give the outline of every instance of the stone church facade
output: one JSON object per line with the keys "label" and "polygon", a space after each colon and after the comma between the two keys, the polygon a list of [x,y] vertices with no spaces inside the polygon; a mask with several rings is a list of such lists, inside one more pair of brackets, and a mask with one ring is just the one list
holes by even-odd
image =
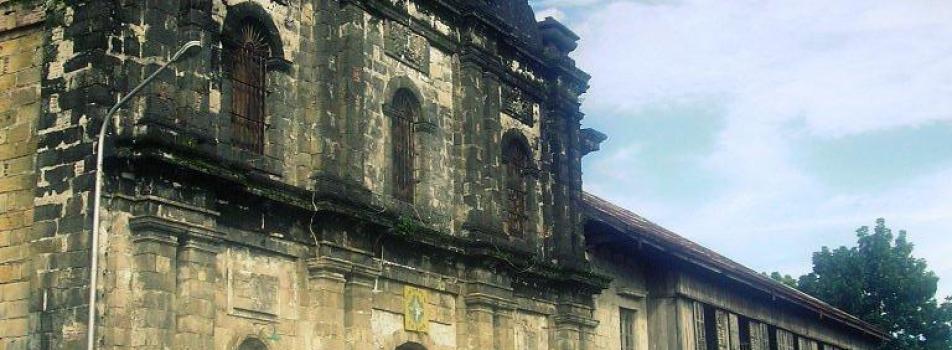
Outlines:
{"label": "stone church facade", "polygon": [[[537,21],[526,0],[0,0],[0,313],[0,349],[86,349],[89,338],[96,349],[177,349],[532,350],[661,349],[748,350],[873,349],[885,334],[821,302],[778,285],[718,255],[582,191],[580,160],[606,138],[600,132],[581,128],[579,106],[589,78],[569,57],[580,38],[554,19]],[[119,112],[106,141],[100,231],[92,235],[97,133],[110,107],[171,57],[183,43],[198,40],[203,50],[172,65]]]}

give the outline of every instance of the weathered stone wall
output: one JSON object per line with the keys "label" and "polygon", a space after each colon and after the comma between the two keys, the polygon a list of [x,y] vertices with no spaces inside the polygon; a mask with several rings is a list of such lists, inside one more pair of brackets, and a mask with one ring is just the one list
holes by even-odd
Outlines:
{"label": "weathered stone wall", "polygon": [[645,273],[640,262],[631,256],[617,253],[613,254],[607,250],[602,250],[589,255],[595,270],[613,278],[610,286],[595,298],[595,317],[599,322],[596,332],[596,349],[621,349],[620,308],[624,308],[635,312],[636,317],[634,327],[636,349],[655,349],[648,344],[659,341],[664,335],[649,332],[648,323],[649,311],[647,301],[648,290],[646,284]]}
{"label": "weathered stone wall", "polygon": [[[29,343],[30,323],[30,313],[36,309],[31,305],[30,285],[35,276],[30,242],[36,235],[33,230],[42,231],[44,226],[34,227],[34,195],[37,179],[35,167],[37,140],[36,130],[40,112],[40,85],[42,66],[44,37],[42,8],[32,2],[16,1],[0,1],[0,108],[0,349],[26,349]],[[41,210],[37,215],[46,216],[59,214]]]}
{"label": "weathered stone wall", "polygon": [[[40,36],[45,45],[36,126],[36,162],[31,166],[36,186],[24,207],[36,205],[29,247],[34,262],[30,278],[20,266],[17,279],[30,282],[28,296],[4,291],[0,298],[28,297],[31,312],[24,330],[3,330],[26,336],[36,348],[84,348],[89,308],[96,314],[95,343],[98,349],[232,349],[250,338],[276,349],[391,349],[410,340],[435,349],[578,349],[593,343],[591,296],[598,287],[581,265],[565,265],[548,252],[557,250],[548,237],[562,236],[562,243],[580,247],[571,191],[579,192],[578,159],[572,156],[573,121],[548,121],[547,113],[558,109],[562,118],[577,120],[577,103],[542,103],[547,93],[580,93],[583,89],[554,83],[588,79],[569,64],[544,78],[532,75],[555,61],[520,49],[494,26],[511,26],[460,1],[452,12],[435,3],[307,0],[299,1],[263,0],[91,1],[52,1]],[[229,58],[224,44],[248,15],[263,23],[274,53],[268,64],[265,145],[261,155],[234,147],[230,125],[230,82],[223,66]],[[515,128],[529,140],[536,172],[530,209],[538,237],[515,247],[500,229],[504,204],[500,139]],[[388,102],[396,88],[410,88],[424,105],[417,125],[417,206],[392,200]],[[90,257],[95,136],[110,105],[166,62],[185,41],[202,40],[203,51],[173,65],[120,111],[106,145],[105,186],[98,256]],[[428,332],[405,330],[405,288],[411,286],[428,292]],[[465,39],[461,30],[470,20],[481,23],[479,39]],[[88,305],[90,273],[99,277],[96,305]],[[533,95],[528,108],[511,94],[514,84]],[[581,262],[581,254],[567,246],[563,255]],[[534,17],[523,12],[522,25],[535,26]],[[399,33],[413,49],[404,49],[392,34]],[[462,46],[479,45],[464,60]],[[92,257],[101,263],[98,271],[88,269]],[[477,18],[459,16],[458,10],[471,11]],[[554,152],[549,143],[565,145]]]}
{"label": "weathered stone wall", "polygon": [[462,170],[457,165],[459,161],[452,153],[454,131],[461,129],[454,113],[459,107],[455,105],[454,93],[457,83],[454,76],[458,58],[436,47],[431,47],[428,43],[419,45],[428,52],[428,58],[422,67],[407,63],[387,51],[387,41],[396,27],[404,26],[407,31],[405,24],[380,18],[364,11],[363,25],[366,41],[364,47],[367,51],[362,76],[367,81],[364,105],[366,109],[360,118],[366,118],[361,149],[364,178],[361,182],[379,198],[390,198],[393,186],[391,141],[390,128],[393,117],[384,114],[384,108],[399,88],[409,89],[418,95],[421,105],[421,113],[414,127],[414,179],[418,181],[415,187],[414,203],[422,215],[428,214],[433,225],[451,234],[455,230],[457,218],[449,214],[459,202],[453,188],[454,180]]}
{"label": "weathered stone wall", "polygon": [[[768,319],[822,340],[854,346],[847,336],[809,327],[810,322],[746,300],[721,286],[681,277],[678,271],[640,265],[628,257],[592,255],[596,269],[617,279],[593,302],[606,280],[588,271],[581,228],[581,184],[578,97],[589,78],[567,57],[577,38],[557,23],[537,24],[526,2],[269,0],[49,1],[50,8],[32,8],[23,0],[0,2],[0,9],[14,9],[0,21],[0,237],[0,348],[83,349],[88,328],[86,315],[92,306],[96,316],[95,345],[103,349],[234,349],[249,339],[273,349],[390,350],[411,341],[430,349],[591,350],[619,348],[618,309],[635,310],[638,348],[679,349],[690,322],[685,295],[740,314]],[[273,53],[268,62],[264,149],[262,155],[241,149],[232,140],[227,42],[247,17],[261,22]],[[174,65],[120,111],[106,148],[105,186],[98,256],[90,257],[95,137],[108,108],[191,39],[203,42],[203,51]],[[413,206],[393,199],[389,98],[401,87],[411,90],[421,102],[421,114],[414,124],[417,186]],[[501,143],[514,134],[525,138],[532,155],[529,197],[530,237],[508,237],[501,228],[506,203]],[[99,277],[96,305],[87,305],[90,273]],[[409,291],[427,296],[422,309],[408,310]],[[425,314],[424,331],[404,322],[418,310]],[[91,257],[100,261],[99,271],[89,271]]]}

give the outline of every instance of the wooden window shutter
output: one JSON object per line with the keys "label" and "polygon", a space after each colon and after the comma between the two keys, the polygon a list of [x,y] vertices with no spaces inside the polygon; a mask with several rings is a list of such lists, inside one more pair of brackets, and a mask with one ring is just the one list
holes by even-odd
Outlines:
{"label": "wooden window shutter", "polygon": [[717,350],[731,350],[730,343],[730,318],[727,312],[719,309],[715,311]]}
{"label": "wooden window shutter", "polygon": [[704,311],[704,305],[699,302],[693,302],[693,309],[695,344],[695,350],[707,350],[707,343],[706,330]]}
{"label": "wooden window shutter", "polygon": [[770,338],[769,334],[770,332],[769,325],[765,323],[759,323],[760,335],[761,333],[760,348],[762,350],[770,350]]}
{"label": "wooden window shutter", "polygon": [[741,350],[740,329],[740,324],[739,320],[738,315],[729,312],[728,316],[729,320],[730,338],[730,350]]}
{"label": "wooden window shutter", "polygon": [[635,350],[635,326],[636,312],[633,310],[622,308],[619,310],[620,326],[621,350]]}
{"label": "wooden window shutter", "polygon": [[751,350],[769,350],[770,347],[769,342],[769,330],[767,324],[755,321],[750,321],[750,336]]}

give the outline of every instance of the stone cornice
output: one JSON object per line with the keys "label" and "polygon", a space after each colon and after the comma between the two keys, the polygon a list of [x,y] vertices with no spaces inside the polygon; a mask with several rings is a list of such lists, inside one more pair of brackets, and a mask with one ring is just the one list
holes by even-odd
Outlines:
{"label": "stone cornice", "polygon": [[[384,228],[388,236],[404,241],[418,244],[423,248],[467,259],[474,259],[487,264],[497,263],[503,266],[525,265],[531,267],[519,272],[522,276],[575,289],[596,292],[607,287],[609,278],[573,266],[534,261],[527,251],[515,251],[505,247],[487,247],[485,242],[475,242],[463,237],[455,236],[429,228],[418,222],[414,224],[418,228],[412,232],[402,232],[396,229],[401,218],[385,215],[375,208],[359,203],[315,196],[313,192],[264,177],[250,176],[245,172],[215,163],[214,159],[204,159],[199,155],[180,154],[171,150],[141,149],[117,149],[118,158],[140,165],[144,169],[159,167],[166,168],[171,167],[179,170],[164,173],[187,177],[187,181],[219,184],[247,194],[305,212],[321,212],[349,216]],[[246,245],[250,244],[237,238],[263,233],[247,232],[230,228],[227,235],[218,234],[225,240]],[[252,245],[251,247],[287,256],[299,257],[303,253],[296,250],[265,246]],[[202,226],[161,219],[173,228],[178,227],[183,234],[188,226],[198,228]],[[332,179],[327,179],[325,185],[333,185]],[[294,242],[300,245],[309,242]]]}
{"label": "stone cornice", "polygon": [[508,310],[515,310],[518,305],[514,302],[510,300],[511,298],[489,294],[479,293],[471,293],[464,297],[467,307],[471,308],[480,306],[486,308]]}
{"label": "stone cornice", "polygon": [[557,326],[561,328],[566,326],[583,328],[581,327],[593,328],[597,327],[600,322],[591,318],[569,314],[561,314],[557,315],[553,318]]}
{"label": "stone cornice", "polygon": [[485,12],[465,2],[433,0],[427,3],[449,16],[444,18],[456,25],[456,37],[446,35],[417,20],[403,10],[384,0],[344,0],[366,11],[375,13],[392,20],[408,25],[411,30],[427,38],[432,45],[448,52],[459,53],[461,62],[471,62],[502,77],[504,81],[521,88],[541,101],[546,96],[540,85],[516,74],[498,60],[499,53],[488,52],[462,38],[468,30],[488,29],[492,37],[496,39],[503,53],[512,53],[509,58],[518,60],[546,71],[554,72],[559,76],[573,80],[580,86],[586,87],[590,76],[574,66],[574,62],[563,55],[552,57],[544,53],[542,46],[532,50],[521,38],[512,34],[512,26],[494,14]]}

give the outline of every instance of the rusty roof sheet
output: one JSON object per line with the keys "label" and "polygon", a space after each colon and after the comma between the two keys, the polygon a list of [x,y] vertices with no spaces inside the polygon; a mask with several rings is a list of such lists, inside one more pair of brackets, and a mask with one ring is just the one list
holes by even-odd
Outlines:
{"label": "rusty roof sheet", "polygon": [[717,269],[727,275],[796,305],[821,314],[827,317],[881,339],[888,339],[888,334],[873,325],[794,288],[785,285],[681,236],[630,211],[589,193],[583,193],[586,214],[597,220],[617,220],[616,224],[622,224],[629,234],[635,234],[673,252],[691,263]]}

